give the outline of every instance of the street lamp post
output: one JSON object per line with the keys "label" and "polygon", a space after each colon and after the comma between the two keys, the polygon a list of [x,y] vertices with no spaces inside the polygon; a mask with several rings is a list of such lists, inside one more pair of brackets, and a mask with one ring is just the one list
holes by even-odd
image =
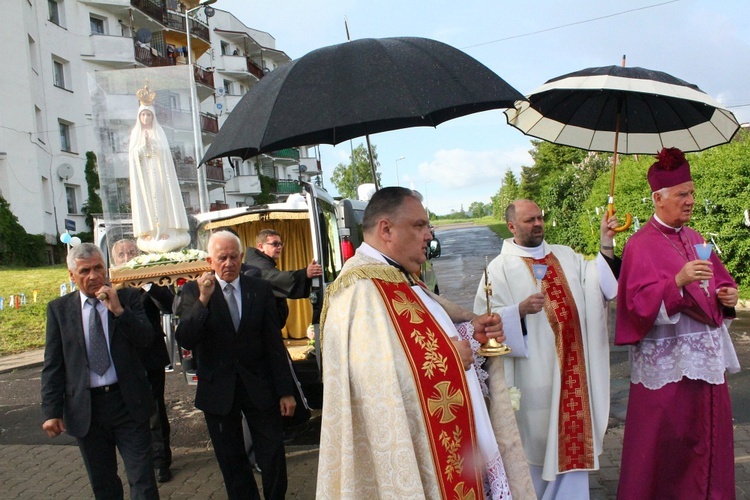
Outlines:
{"label": "street lamp post", "polygon": [[400,186],[400,180],[398,166],[398,162],[405,159],[405,156],[401,156],[400,158],[396,159],[396,172],[397,182],[397,186]]}
{"label": "street lamp post", "polygon": [[[191,104],[193,111],[193,129],[195,154],[197,167],[203,156],[203,147],[200,126],[200,115],[195,78],[195,70],[192,59],[192,50],[190,24],[190,13],[198,10],[216,2],[218,0],[200,0],[199,5],[191,9],[185,10],[185,20],[187,40],[187,54],[189,70],[189,79]],[[198,191],[199,197],[200,212],[208,212],[208,196],[206,172],[205,166],[197,168]]]}

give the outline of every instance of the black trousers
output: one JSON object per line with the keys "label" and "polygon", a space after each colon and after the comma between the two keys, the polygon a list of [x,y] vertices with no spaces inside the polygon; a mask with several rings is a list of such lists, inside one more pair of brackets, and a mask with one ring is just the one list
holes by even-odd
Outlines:
{"label": "black trousers", "polygon": [[165,372],[163,367],[158,369],[151,369],[147,371],[147,377],[151,386],[151,390],[156,406],[156,411],[151,417],[149,422],[151,433],[154,460],[153,465],[155,469],[170,468],[172,461],[172,455],[170,445],[170,437],[171,429],[168,418],[164,399],[165,387]]}
{"label": "black trousers", "polygon": [[130,498],[135,499],[158,499],[159,497],[152,461],[151,439],[148,422],[138,423],[132,419],[126,407],[119,390],[106,393],[92,393],[92,417],[90,429],[87,435],[77,440],[96,499],[122,499],[124,494],[122,483],[117,473],[117,464],[116,449],[120,452],[125,468],[130,488]]}
{"label": "black trousers", "polygon": [[287,489],[287,473],[283,437],[283,429],[279,404],[274,404],[267,408],[259,409],[253,405],[241,381],[237,379],[233,407],[228,415],[217,415],[203,412],[218,462],[223,475],[229,500],[250,499],[261,499],[244,444],[242,425],[242,415],[244,414],[249,426],[255,448],[256,460],[262,471],[262,484],[265,499],[283,499]]}

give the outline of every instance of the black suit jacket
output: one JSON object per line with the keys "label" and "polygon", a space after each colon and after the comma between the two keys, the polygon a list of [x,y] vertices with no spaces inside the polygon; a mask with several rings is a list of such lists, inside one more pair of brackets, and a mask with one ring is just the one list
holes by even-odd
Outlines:
{"label": "black suit jacket", "polygon": [[291,271],[278,271],[276,262],[273,258],[254,248],[247,248],[244,265],[246,270],[243,272],[248,276],[258,276],[270,283],[275,297],[282,327],[284,326],[289,315],[289,307],[286,299],[299,299],[309,297],[313,280],[307,277],[307,268]]}
{"label": "black suit jacket", "polygon": [[206,308],[200,301],[197,282],[190,282],[183,286],[180,305],[177,312],[180,322],[176,332],[177,341],[183,348],[197,351],[199,364],[197,372],[198,378],[195,406],[204,411],[218,415],[227,415],[232,408],[236,382],[240,378],[252,402],[256,407],[266,409],[273,405],[278,405],[281,397],[294,395],[295,387],[282,338],[272,290],[269,284],[262,280],[241,275],[242,312],[238,331],[235,332],[224,294],[217,284]]}
{"label": "black suit jacket", "polygon": [[165,339],[165,334],[162,325],[161,313],[171,313],[173,304],[174,296],[172,291],[169,287],[152,284],[148,291],[140,289],[142,303],[147,318],[156,334],[153,343],[145,349],[141,350],[141,360],[147,370],[163,370],[170,360]]}
{"label": "black suit jacket", "polygon": [[[89,390],[90,372],[84,334],[80,293],[76,291],[48,303],[47,313],[46,342],[41,384],[42,410],[43,421],[55,418],[63,418],[68,434],[77,437],[84,437],[88,432],[91,420],[91,394]],[[154,333],[145,316],[139,292],[131,288],[117,291],[120,302],[125,310],[118,318],[108,311],[108,331],[111,354],[123,399],[132,418],[139,422],[147,421],[155,409],[145,369],[140,360],[138,348],[145,348],[153,343]]]}

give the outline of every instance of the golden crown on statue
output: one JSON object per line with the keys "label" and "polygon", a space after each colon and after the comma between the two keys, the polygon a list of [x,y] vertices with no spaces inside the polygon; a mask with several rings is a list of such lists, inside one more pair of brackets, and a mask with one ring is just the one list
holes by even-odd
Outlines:
{"label": "golden crown on statue", "polygon": [[136,95],[140,101],[141,105],[148,106],[152,105],[154,101],[156,96],[156,92],[150,90],[148,85],[148,81],[146,81],[143,88],[136,91]]}

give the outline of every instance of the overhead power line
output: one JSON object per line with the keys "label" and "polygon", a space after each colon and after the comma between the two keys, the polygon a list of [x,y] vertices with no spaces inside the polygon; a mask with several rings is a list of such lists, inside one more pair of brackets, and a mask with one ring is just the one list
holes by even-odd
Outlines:
{"label": "overhead power line", "polygon": [[468,46],[461,48],[464,50],[477,47],[501,42],[514,39],[521,38],[574,26],[589,23],[623,15],[630,13],[654,8],[681,1],[679,0],[670,0],[665,2],[622,11],[615,13],[588,19],[569,23],[532,32],[520,34]]}

